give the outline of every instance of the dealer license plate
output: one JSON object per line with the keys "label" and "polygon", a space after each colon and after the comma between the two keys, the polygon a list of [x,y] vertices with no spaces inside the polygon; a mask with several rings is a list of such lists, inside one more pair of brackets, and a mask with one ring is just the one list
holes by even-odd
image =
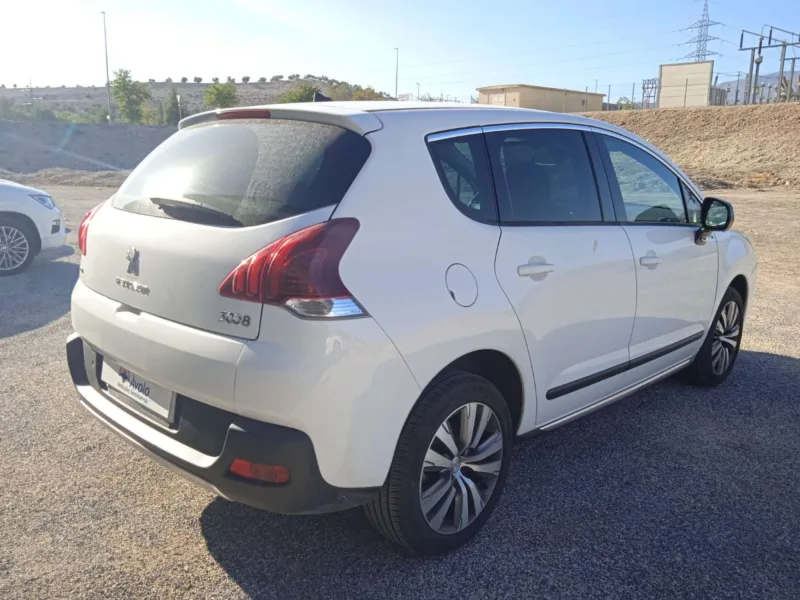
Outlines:
{"label": "dealer license plate", "polygon": [[104,360],[101,375],[102,380],[112,390],[131,400],[166,421],[171,423],[174,409],[174,393],[171,391],[148,380],[110,360]]}

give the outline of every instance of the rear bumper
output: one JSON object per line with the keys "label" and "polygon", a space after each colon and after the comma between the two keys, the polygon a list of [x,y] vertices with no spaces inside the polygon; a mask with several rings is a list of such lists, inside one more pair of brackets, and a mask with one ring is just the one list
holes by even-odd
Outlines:
{"label": "rear bumper", "polygon": [[[312,441],[306,434],[295,429],[261,422],[197,403],[186,397],[175,430],[159,426],[106,393],[98,378],[102,358],[76,333],[67,339],[67,356],[70,373],[83,405],[98,419],[131,444],[158,462],[208,490],[227,499],[278,513],[299,514],[331,512],[363,504],[376,492],[377,488],[345,489],[331,486],[321,476]],[[286,466],[291,478],[287,484],[271,484],[252,482],[229,474],[229,465],[238,458],[257,463]]]}

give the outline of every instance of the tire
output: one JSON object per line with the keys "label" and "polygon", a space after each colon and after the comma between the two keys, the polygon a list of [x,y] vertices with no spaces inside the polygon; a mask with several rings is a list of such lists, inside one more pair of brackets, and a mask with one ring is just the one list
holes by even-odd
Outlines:
{"label": "tire", "polygon": [[[432,385],[423,395],[411,413],[401,433],[387,480],[380,492],[363,509],[372,526],[390,540],[410,551],[424,555],[442,554],[462,546],[480,530],[489,518],[502,492],[508,472],[513,441],[513,424],[507,404],[497,388],[485,378],[458,370]],[[448,432],[445,424],[449,424],[450,440],[460,450],[455,456],[444,442]],[[471,435],[462,436],[462,430],[472,431]],[[466,500],[466,514],[462,509]]]}
{"label": "tire", "polygon": [[705,340],[694,360],[687,369],[686,374],[690,382],[696,385],[711,387],[717,386],[724,382],[730,374],[736,361],[741,343],[743,327],[744,303],[741,296],[735,288],[728,288],[724,295]]}
{"label": "tire", "polygon": [[0,276],[9,276],[23,272],[29,267],[36,254],[36,234],[26,222],[12,217],[0,217]]}

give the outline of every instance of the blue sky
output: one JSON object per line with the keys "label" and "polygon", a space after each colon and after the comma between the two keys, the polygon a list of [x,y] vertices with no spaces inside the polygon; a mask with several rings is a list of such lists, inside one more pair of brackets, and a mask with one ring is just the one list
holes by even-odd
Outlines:
{"label": "blue sky", "polygon": [[[700,18],[702,2],[690,0],[578,0],[547,2],[495,0],[491,4],[474,0],[407,0],[400,2],[357,0],[193,0],[27,0],[4,6],[3,33],[0,37],[0,83],[25,85],[85,85],[105,83],[101,10],[107,11],[111,69],[128,68],[138,80],[190,77],[266,76],[295,73],[321,74],[395,93],[395,46],[400,48],[399,93],[415,93],[445,94],[466,102],[478,86],[517,83],[606,91],[612,84],[612,99],[629,94],[635,81],[638,97],[642,78],[658,76],[658,64],[679,60],[694,48],[680,45],[694,34],[681,30]],[[760,30],[764,24],[799,28],[797,0],[715,0],[710,3],[711,18],[726,25],[712,28],[712,33],[725,41],[711,42],[710,48],[724,55],[715,59],[721,82],[748,68],[749,53],[738,51],[740,29]],[[762,73],[778,71],[778,52],[767,53]]]}

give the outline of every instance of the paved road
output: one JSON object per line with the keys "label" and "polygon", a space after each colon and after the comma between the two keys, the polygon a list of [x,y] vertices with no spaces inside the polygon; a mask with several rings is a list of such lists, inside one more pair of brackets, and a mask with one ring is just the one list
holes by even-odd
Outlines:
{"label": "paved road", "polygon": [[[0,458],[5,466],[0,487],[0,598],[130,598],[134,597],[241,598],[530,598],[800,598],[800,401],[800,221],[796,218],[800,194],[728,193],[736,202],[738,224],[752,235],[761,256],[760,288],[745,334],[745,345],[732,378],[718,390],[696,390],[672,379],[591,416],[517,447],[505,496],[483,534],[459,553],[429,561],[405,556],[371,531],[357,511],[317,517],[279,517],[216,499],[142,457],[92,419],[78,404],[65,367],[63,343],[70,330],[68,295],[77,274],[77,254],[37,260],[27,274],[0,281]],[[53,188],[74,228],[82,214],[111,191],[86,188]]]}

